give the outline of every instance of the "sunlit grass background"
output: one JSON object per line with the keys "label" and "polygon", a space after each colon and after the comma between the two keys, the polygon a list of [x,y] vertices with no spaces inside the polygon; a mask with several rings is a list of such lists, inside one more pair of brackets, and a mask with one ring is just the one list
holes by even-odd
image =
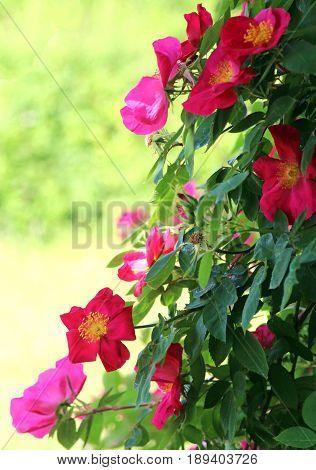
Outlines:
{"label": "sunlit grass background", "polygon": [[[122,201],[130,205],[136,201],[150,200],[153,187],[144,180],[155,159],[151,150],[145,147],[143,138],[130,133],[122,126],[119,113],[126,92],[144,75],[154,73],[156,66],[151,44],[153,40],[169,35],[185,39],[185,23],[182,14],[195,9],[196,1],[144,0],[69,0],[63,2],[52,0],[3,0],[7,12],[0,6],[0,161],[1,298],[1,388],[0,392],[1,416],[0,444],[7,449],[58,449],[60,444],[51,439],[38,440],[30,436],[14,433],[9,412],[10,398],[21,395],[24,389],[36,380],[38,373],[52,366],[67,353],[64,328],[58,317],[73,305],[84,305],[102,286],[117,287],[118,293],[125,294],[128,286],[117,283],[116,271],[104,268],[116,252],[109,246],[105,229],[102,248],[97,249],[94,236],[91,247],[81,250],[71,248],[71,207],[73,201],[87,201],[95,211],[97,201],[103,201],[103,207],[114,201]],[[198,181],[202,181],[229,156],[232,143],[230,139],[221,141],[213,153],[201,154],[197,157]],[[102,393],[102,365],[92,362],[85,369],[89,377],[83,395],[88,399]],[[63,94],[66,94],[106,150],[107,156]],[[132,358],[125,367],[127,372],[132,371],[139,346],[136,342],[131,348]],[[108,159],[109,155],[128,181],[129,187]],[[216,15],[217,1],[203,2]],[[106,226],[115,232],[115,220],[105,220]],[[170,130],[176,130],[176,117],[171,115]],[[61,91],[50,72],[61,86]]]}

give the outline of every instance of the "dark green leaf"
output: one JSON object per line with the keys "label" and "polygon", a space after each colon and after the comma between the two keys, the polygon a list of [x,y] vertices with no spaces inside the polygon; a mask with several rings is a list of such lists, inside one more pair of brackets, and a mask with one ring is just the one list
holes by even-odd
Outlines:
{"label": "dark green leaf", "polygon": [[179,263],[182,271],[185,277],[190,277],[194,275],[195,273],[197,262],[197,252],[196,245],[195,245],[191,243],[186,243],[188,244],[183,245],[179,253]]}
{"label": "dark green leaf", "polygon": [[243,119],[230,130],[231,133],[238,133],[244,131],[250,127],[256,124],[264,118],[264,113],[262,112],[255,112],[251,114],[250,114]]}
{"label": "dark green leaf", "polygon": [[293,249],[291,248],[284,248],[284,249],[278,252],[276,258],[275,264],[272,273],[271,280],[269,288],[272,289],[276,289],[281,283],[285,275],[289,265],[293,251]]}
{"label": "dark green leaf", "polygon": [[267,270],[266,266],[264,265],[257,270],[252,283],[242,314],[242,325],[244,330],[246,330],[251,320],[256,313],[258,308],[259,302],[261,295],[261,288],[262,284],[266,278]]}
{"label": "dark green leaf", "polygon": [[268,374],[268,366],[265,354],[259,342],[255,339],[251,333],[247,331],[245,335],[242,332],[242,330],[239,330],[234,333],[233,349],[235,353],[236,357],[241,364],[249,370],[258,374],[266,378]]}
{"label": "dark green leaf", "polygon": [[268,260],[273,258],[274,257],[275,247],[273,236],[271,233],[266,233],[268,234],[263,235],[256,243],[254,254],[255,259],[260,260]]}
{"label": "dark green leaf", "polygon": [[289,447],[300,449],[306,449],[312,447],[316,444],[316,433],[305,427],[299,426],[295,426],[282,431],[276,438],[275,436],[275,440]]}
{"label": "dark green leaf", "polygon": [[281,96],[271,103],[268,110],[266,120],[266,124],[269,125],[273,124],[277,121],[281,119],[282,117],[293,109],[296,103],[296,101],[293,97],[289,96]]}
{"label": "dark green leaf", "polygon": [[302,410],[302,414],[304,421],[308,426],[314,430],[316,430],[316,392],[312,392],[307,398],[304,402]]}
{"label": "dark green leaf", "polygon": [[232,391],[228,391],[224,397],[221,406],[220,410],[221,422],[223,429],[229,441],[230,441],[234,438],[236,426],[236,417],[237,413],[236,410],[236,406],[234,394]]}
{"label": "dark green leaf", "polygon": [[215,406],[222,398],[229,387],[230,386],[229,382],[223,381],[216,381],[218,382],[213,383],[209,389],[206,395],[205,399],[204,408],[211,408]]}
{"label": "dark green leaf", "polygon": [[203,321],[203,317],[201,315],[198,320],[194,326],[190,329],[185,339],[184,346],[186,352],[190,358],[191,362],[195,362],[199,355],[203,346],[205,338],[207,331]]}
{"label": "dark green leaf", "polygon": [[288,43],[287,44],[284,49],[283,64],[285,68],[292,72],[300,74],[316,74],[316,47],[312,44],[304,40],[295,40]]}
{"label": "dark green leaf", "polygon": [[283,367],[274,363],[270,368],[269,373],[269,378],[273,391],[278,399],[287,407],[291,409],[296,409],[298,404],[298,400],[297,393],[294,381],[292,377],[288,371]]}
{"label": "dark green leaf", "polygon": [[226,342],[227,309],[228,306],[234,304],[237,300],[237,296],[236,289],[230,280],[226,278],[223,278],[219,286],[215,290],[213,295],[209,303],[203,310],[203,320],[206,327],[210,334],[221,341]]}
{"label": "dark green leaf", "polygon": [[243,183],[250,173],[246,172],[242,172],[244,173],[239,173],[226,180],[221,183],[218,184],[215,189],[214,189],[209,193],[213,196],[216,196],[216,202],[220,202],[223,198],[225,194],[235,189]]}
{"label": "dark green leaf", "polygon": [[301,163],[301,170],[305,175],[308,166],[314,154],[315,150],[316,141],[316,137],[315,135],[311,135],[307,141],[304,148]]}

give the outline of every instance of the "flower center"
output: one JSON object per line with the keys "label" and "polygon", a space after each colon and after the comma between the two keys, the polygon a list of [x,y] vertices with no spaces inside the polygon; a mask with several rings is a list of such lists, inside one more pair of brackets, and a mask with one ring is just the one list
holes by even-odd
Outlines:
{"label": "flower center", "polygon": [[278,174],[279,181],[282,188],[285,189],[289,189],[295,186],[297,183],[300,177],[300,171],[299,166],[295,163],[280,162],[280,168]]}
{"label": "flower center", "polygon": [[79,327],[79,332],[81,337],[90,343],[100,340],[107,332],[108,317],[98,312],[92,312],[86,316]]}
{"label": "flower center", "polygon": [[271,39],[273,32],[273,27],[272,23],[268,20],[263,20],[256,26],[252,24],[250,26],[247,30],[244,36],[244,41],[245,43],[249,42],[253,44],[253,46],[262,46],[268,44]]}
{"label": "flower center", "polygon": [[163,383],[165,384],[161,384],[160,387],[163,392],[168,393],[170,392],[173,386],[173,383]]}
{"label": "flower center", "polygon": [[228,60],[223,60],[218,63],[217,68],[215,73],[211,75],[208,83],[212,86],[215,85],[228,82],[233,78],[233,70],[232,66]]}

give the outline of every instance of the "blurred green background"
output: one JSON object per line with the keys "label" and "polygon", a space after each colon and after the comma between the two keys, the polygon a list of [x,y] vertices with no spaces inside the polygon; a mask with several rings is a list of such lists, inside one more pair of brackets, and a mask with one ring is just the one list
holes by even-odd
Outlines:
{"label": "blurred green background", "polygon": [[[94,242],[84,250],[73,249],[71,242],[71,207],[73,201],[87,201],[94,209],[98,200],[106,205],[114,201],[127,201],[129,205],[136,201],[150,200],[153,187],[146,182],[146,176],[154,161],[152,151],[145,147],[143,138],[130,133],[122,125],[119,112],[127,92],[141,77],[155,72],[156,64],[151,45],[153,40],[169,35],[185,40],[184,13],[195,10],[196,1],[144,0],[68,0],[64,2],[52,0],[6,0],[0,8],[0,220],[1,245],[0,260],[2,269],[1,292],[1,366],[2,385],[0,393],[1,417],[0,442],[7,449],[58,449],[58,443],[51,439],[38,440],[30,436],[14,433],[9,412],[10,398],[21,395],[25,387],[31,385],[41,371],[54,365],[55,361],[67,353],[64,329],[58,317],[73,305],[83,305],[101,288],[107,285],[124,294],[127,290],[126,285],[117,285],[116,271],[105,270],[106,262],[115,254],[105,239],[101,250]],[[203,165],[198,175],[200,182],[230,156],[231,141],[222,140],[211,154],[198,155],[197,168]],[[98,362],[85,366],[89,378],[83,394],[88,400],[103,392],[102,367]],[[134,343],[131,349],[132,358],[125,368],[127,373],[132,371],[140,344]],[[98,140],[129,183],[129,188],[96,140]],[[219,2],[209,0],[203,4],[214,13]],[[171,110],[170,130],[176,130],[176,118]],[[115,219],[105,221],[109,230],[114,229]],[[69,98],[82,117],[71,106],[65,95]]]}

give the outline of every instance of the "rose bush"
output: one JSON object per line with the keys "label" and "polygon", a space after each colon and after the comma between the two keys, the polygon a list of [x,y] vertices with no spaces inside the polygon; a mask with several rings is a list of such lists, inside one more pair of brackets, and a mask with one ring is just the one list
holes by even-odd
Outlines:
{"label": "rose bush", "polygon": [[[256,0],[249,2],[222,0],[220,13],[217,19],[200,3],[196,11],[185,15],[187,39],[168,37],[153,42],[159,71],[143,78],[127,95],[121,113],[125,126],[136,134],[147,135],[146,144],[157,152],[157,160],[149,175],[156,184],[151,215],[136,211],[124,214],[118,223],[127,249],[113,259],[114,276],[133,285],[124,300],[105,287],[85,308],[74,307],[60,318],[68,329],[69,364],[96,360],[98,354],[105,368],[105,395],[92,403],[84,403],[76,398],[84,382],[82,370],[80,383],[73,387],[71,369],[67,380],[51,378],[42,396],[36,397],[34,386],[26,390],[22,398],[12,400],[13,423],[18,432],[30,432],[36,437],[55,433],[62,444],[69,449],[78,439],[93,448],[188,448],[194,444],[201,449],[263,449],[316,448],[316,376],[315,372],[316,306],[316,158],[315,149],[316,53],[315,36],[316,0]],[[240,135],[226,164],[213,174],[204,174],[204,181],[197,187],[193,179],[197,158],[229,133]],[[136,336],[146,342],[135,363],[126,363],[130,355],[122,341],[134,341]],[[163,129],[174,101],[181,107],[181,124],[177,130]],[[145,321],[155,302],[159,305],[157,318],[151,324]],[[128,377],[114,371],[123,366],[131,371]]]}

